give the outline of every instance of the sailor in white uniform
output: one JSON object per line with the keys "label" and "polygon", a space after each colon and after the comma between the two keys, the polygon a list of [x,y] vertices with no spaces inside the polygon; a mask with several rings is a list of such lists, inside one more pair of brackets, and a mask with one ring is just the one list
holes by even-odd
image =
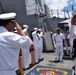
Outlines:
{"label": "sailor in white uniform", "polygon": [[38,33],[40,40],[39,39],[40,44],[39,55],[39,59],[40,61],[44,59],[42,57],[43,45],[43,34],[42,29],[38,29],[39,33]]}
{"label": "sailor in white uniform", "polygon": [[64,35],[60,32],[60,28],[58,28],[57,27],[56,32],[57,33],[53,34],[54,41],[55,39],[56,47],[56,61],[62,61],[63,55],[63,40],[65,39]]}
{"label": "sailor in white uniform", "polygon": [[34,42],[34,46],[35,58],[35,63],[38,63],[39,62],[38,57],[39,59],[39,54],[40,44],[37,32],[38,30],[38,28],[34,28],[34,30],[36,31],[32,32],[33,42]]}
{"label": "sailor in white uniform", "polygon": [[[71,38],[74,39],[76,38],[76,10],[73,11],[73,16],[71,20],[70,33]],[[75,74],[73,75],[76,75],[76,55],[74,59],[75,65]]]}
{"label": "sailor in white uniform", "polygon": [[[30,44],[32,49],[33,45],[33,44],[30,38],[23,33],[21,28],[18,23],[17,24],[14,20],[16,15],[16,13],[3,13],[5,14],[0,14],[0,75],[16,75],[15,70],[17,67],[19,55],[20,48],[24,48],[28,49],[30,46]],[[16,23],[17,33],[18,31],[19,35],[12,32],[11,33],[12,29],[13,31],[14,23]]]}
{"label": "sailor in white uniform", "polygon": [[69,40],[70,50],[70,55],[72,58],[72,54],[73,44],[73,38],[71,38],[70,32],[67,36],[68,42]]}
{"label": "sailor in white uniform", "polygon": [[28,25],[23,25],[23,31],[27,36],[28,34],[28,32],[27,31],[29,27]]}
{"label": "sailor in white uniform", "polygon": [[67,34],[68,36],[67,28],[64,28],[63,33],[65,37],[64,44],[64,45],[66,49],[66,54],[69,55],[69,52],[67,40]]}
{"label": "sailor in white uniform", "polygon": [[[29,48],[27,49],[26,47],[24,50],[22,49],[23,63],[23,66],[24,70],[25,70],[29,68]],[[23,25],[24,28],[23,31],[27,36],[28,34],[28,32],[27,31],[29,26],[27,25]]]}

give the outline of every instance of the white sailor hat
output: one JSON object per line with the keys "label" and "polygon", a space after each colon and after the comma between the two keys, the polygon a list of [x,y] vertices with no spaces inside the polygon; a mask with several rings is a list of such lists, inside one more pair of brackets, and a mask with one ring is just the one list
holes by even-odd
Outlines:
{"label": "white sailor hat", "polygon": [[73,10],[72,15],[74,16],[76,14],[76,10]]}
{"label": "white sailor hat", "polygon": [[0,20],[6,20],[15,19],[16,13],[12,12],[13,13],[8,13],[0,14]]}
{"label": "white sailor hat", "polygon": [[24,25],[22,26],[28,28],[30,26],[26,25]]}
{"label": "white sailor hat", "polygon": [[37,26],[36,28],[35,26],[34,30],[38,30]]}
{"label": "white sailor hat", "polygon": [[42,29],[37,29],[40,31],[42,31]]}

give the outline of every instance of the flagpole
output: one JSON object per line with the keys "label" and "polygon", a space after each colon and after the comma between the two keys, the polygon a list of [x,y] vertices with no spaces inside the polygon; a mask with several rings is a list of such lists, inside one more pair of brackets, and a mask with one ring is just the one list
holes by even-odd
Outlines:
{"label": "flagpole", "polygon": [[72,12],[74,9],[74,0],[73,0],[72,7]]}

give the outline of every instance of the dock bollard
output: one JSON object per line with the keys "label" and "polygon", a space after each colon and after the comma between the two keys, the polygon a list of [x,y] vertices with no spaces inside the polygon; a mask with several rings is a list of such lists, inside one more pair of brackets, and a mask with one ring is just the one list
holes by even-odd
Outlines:
{"label": "dock bollard", "polygon": [[19,67],[19,73],[22,74],[24,73],[23,68],[22,56],[22,51],[20,50],[18,63]]}
{"label": "dock bollard", "polygon": [[31,54],[31,66],[34,66],[35,64],[35,57],[34,48],[33,48],[30,50]]}

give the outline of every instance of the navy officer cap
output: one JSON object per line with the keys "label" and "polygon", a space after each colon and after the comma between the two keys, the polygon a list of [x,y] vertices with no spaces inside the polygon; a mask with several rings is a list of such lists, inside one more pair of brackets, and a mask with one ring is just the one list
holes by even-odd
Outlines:
{"label": "navy officer cap", "polygon": [[6,13],[0,14],[0,26],[5,26],[10,22],[15,22],[15,19],[16,13],[12,12],[13,13]]}
{"label": "navy officer cap", "polygon": [[13,13],[8,13],[0,14],[0,20],[6,20],[15,19],[16,13],[12,12]]}

